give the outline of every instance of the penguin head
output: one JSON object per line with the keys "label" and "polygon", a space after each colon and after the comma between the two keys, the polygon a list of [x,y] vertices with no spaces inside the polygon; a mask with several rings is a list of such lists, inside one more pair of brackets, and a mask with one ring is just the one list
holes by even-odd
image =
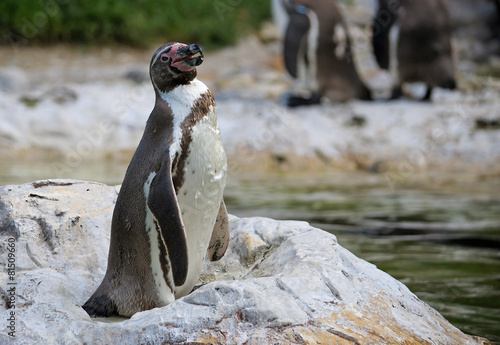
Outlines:
{"label": "penguin head", "polygon": [[196,69],[203,61],[203,53],[201,47],[196,44],[189,45],[181,43],[168,43],[158,49],[153,55],[150,66],[150,76],[155,89],[161,92],[167,92],[179,85],[187,84],[195,78],[197,74]]}

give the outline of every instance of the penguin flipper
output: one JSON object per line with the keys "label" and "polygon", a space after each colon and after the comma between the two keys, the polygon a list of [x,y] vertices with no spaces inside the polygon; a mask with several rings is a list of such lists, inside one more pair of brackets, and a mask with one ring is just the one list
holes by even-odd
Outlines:
{"label": "penguin flipper", "polygon": [[397,13],[391,12],[389,8],[389,2],[386,0],[378,0],[379,6],[372,24],[372,45],[374,54],[377,62],[380,67],[387,70],[389,68],[390,58],[390,41],[389,36],[391,28],[397,19]]}
{"label": "penguin flipper", "polygon": [[[183,285],[187,277],[188,265],[188,255],[187,240],[181,213],[172,179],[170,156],[166,154],[159,171],[152,181],[147,202],[149,208],[153,214],[166,245],[174,280],[175,285],[179,286]],[[163,254],[162,246],[160,242],[160,253]]]}
{"label": "penguin flipper", "polygon": [[289,9],[288,16],[289,14],[289,20],[284,39],[284,60],[286,69],[292,77],[297,78],[298,74],[298,61],[302,56],[301,48],[303,45],[303,41],[310,27],[309,19],[306,14],[303,14]]}
{"label": "penguin flipper", "polygon": [[229,241],[230,236],[229,231],[229,222],[227,210],[224,201],[222,200],[210,241],[209,246],[207,251],[209,260],[212,261],[217,261],[221,259],[224,255],[227,249]]}

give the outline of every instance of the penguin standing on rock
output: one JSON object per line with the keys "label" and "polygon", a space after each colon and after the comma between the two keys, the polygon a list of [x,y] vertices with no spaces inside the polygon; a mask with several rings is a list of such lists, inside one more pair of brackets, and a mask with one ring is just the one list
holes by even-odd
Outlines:
{"label": "penguin standing on rock", "polygon": [[150,66],[150,75],[156,96],[156,103],[147,122],[143,136],[128,168],[118,196],[112,219],[110,247],[106,274],[101,284],[83,307],[90,316],[109,316],[114,314],[128,316],[141,311],[164,306],[191,292],[200,275],[205,255],[211,260],[218,260],[224,255],[229,239],[228,215],[222,197],[226,182],[227,162],[216,117],[214,98],[205,84],[196,79],[196,67],[204,61],[201,48],[195,44],[170,43],[161,47],[154,53]]}
{"label": "penguin standing on rock", "polygon": [[273,0],[273,9],[275,20],[283,34],[283,46],[285,67],[291,76],[302,81],[310,95],[306,97],[297,95],[289,97],[286,103],[290,106],[295,106],[319,103],[322,95],[334,101],[345,101],[352,98],[371,100],[371,93],[359,77],[355,67],[346,25],[334,0]]}
{"label": "penguin standing on rock", "polygon": [[380,68],[390,70],[397,82],[392,91],[391,99],[402,97],[402,83],[424,82],[427,88],[425,95],[422,100],[429,101],[434,87],[456,89],[451,44],[451,26],[448,9],[444,0],[378,0],[378,7],[372,27],[373,31],[372,43],[375,56]]}

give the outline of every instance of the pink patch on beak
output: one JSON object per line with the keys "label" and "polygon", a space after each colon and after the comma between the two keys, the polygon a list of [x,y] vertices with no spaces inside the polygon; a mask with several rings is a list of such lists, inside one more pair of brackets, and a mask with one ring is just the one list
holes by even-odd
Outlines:
{"label": "pink patch on beak", "polygon": [[169,51],[168,55],[171,59],[171,66],[183,72],[186,72],[191,70],[195,68],[195,67],[187,65],[184,62],[185,59],[181,60],[178,59],[177,52],[178,48],[183,46],[187,46],[187,44],[178,44],[174,46],[173,45],[171,50]]}

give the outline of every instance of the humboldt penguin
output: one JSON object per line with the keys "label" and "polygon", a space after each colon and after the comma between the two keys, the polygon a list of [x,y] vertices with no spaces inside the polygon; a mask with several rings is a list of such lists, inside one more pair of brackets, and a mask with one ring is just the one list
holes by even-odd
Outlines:
{"label": "humboldt penguin", "polygon": [[347,27],[339,10],[333,0],[273,0],[273,11],[275,20],[283,35],[283,52],[285,67],[291,76],[300,80],[310,94],[306,96],[295,95],[288,98],[287,105],[292,106],[305,105],[319,103],[323,96],[333,101],[344,101],[354,98],[366,100],[371,100],[371,92],[359,77],[353,59]]}
{"label": "humboldt penguin", "polygon": [[378,5],[372,27],[373,34],[372,43],[375,57],[380,67],[391,71],[396,82],[392,92],[391,99],[402,97],[402,83],[421,82],[426,83],[426,92],[422,100],[429,101],[434,87],[456,89],[451,43],[451,24],[448,9],[444,0],[421,0],[417,1],[407,0],[378,0]]}
{"label": "humboldt penguin", "polygon": [[203,62],[202,48],[195,44],[168,43],[155,51],[150,64],[150,76],[156,96],[156,102],[147,122],[143,136],[126,172],[113,213],[107,271],[101,284],[83,307],[90,316],[106,316],[115,315],[130,316],[135,313],[157,307],[162,307],[191,292],[200,275],[205,255],[211,260],[218,260],[224,255],[229,239],[228,217],[222,195],[226,184],[227,162],[216,117],[214,97],[205,84],[197,79],[196,67]]}

